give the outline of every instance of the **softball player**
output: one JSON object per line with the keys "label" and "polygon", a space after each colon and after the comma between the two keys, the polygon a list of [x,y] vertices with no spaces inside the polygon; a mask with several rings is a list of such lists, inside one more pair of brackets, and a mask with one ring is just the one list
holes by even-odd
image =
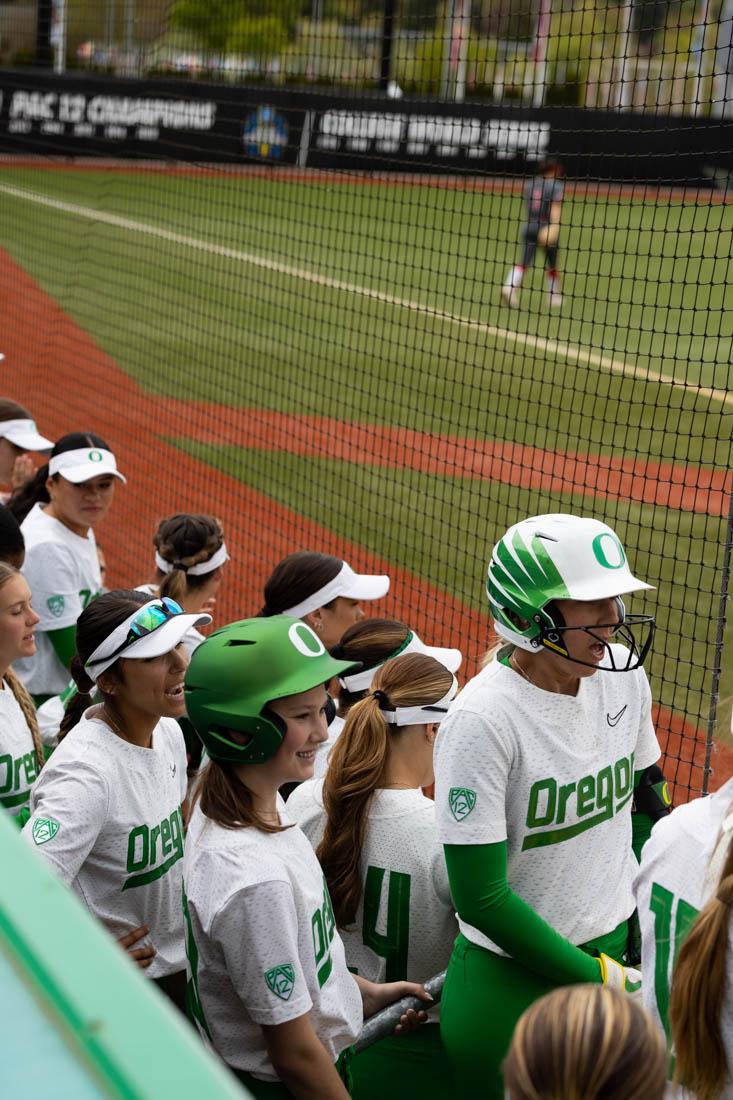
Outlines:
{"label": "softball player", "polygon": [[275,568],[265,585],[264,592],[265,602],[258,615],[265,617],[282,614],[303,619],[316,632],[324,646],[328,649],[337,644],[348,627],[363,617],[362,601],[374,601],[387,595],[391,579],[383,575],[356,574],[345,561],[333,556],[315,552],[303,551],[286,556]]}
{"label": "softball player", "polygon": [[[28,452],[46,452],[52,450],[53,442],[40,435],[30,414],[24,407],[9,399],[0,398],[0,484],[7,486],[13,492],[19,491],[33,476],[36,470]],[[0,493],[0,500],[5,504],[10,497],[11,492]]]}
{"label": "softball player", "polygon": [[[431,656],[415,651],[390,659],[375,672],[371,691],[351,708],[343,732],[334,749],[325,779],[300,785],[289,798],[288,808],[314,847],[325,874],[349,969],[373,981],[405,979],[423,982],[446,969],[457,929],[442,849],[437,837],[434,804],[420,789],[433,783],[433,744],[441,720],[458,688],[453,674]],[[433,1022],[409,1037],[383,1040],[359,1055],[353,1062],[354,1097],[404,1098],[406,1083],[415,1094],[443,1097],[452,1085],[448,1065],[441,1043],[438,1024]]]}
{"label": "softball player", "polygon": [[[142,928],[149,928],[148,946],[137,947],[135,957],[148,966],[146,972],[181,1006],[185,997],[185,959],[181,898],[183,842],[182,804],[186,791],[186,763],[183,739],[176,720],[184,713],[183,679],[188,657],[181,643],[188,628],[210,622],[209,616],[185,615],[173,600],[147,599],[137,592],[115,591],[100,596],[84,610],[77,625],[77,653],[71,668],[80,692],[65,714],[60,742],[32,791],[31,818],[23,831],[39,853],[115,937],[133,937]],[[94,684],[103,702],[86,710]]]}
{"label": "softball player", "polygon": [[[172,598],[188,613],[212,613],[222,578],[222,570],[229,558],[221,525],[214,516],[180,513],[161,522],[154,537],[156,576],[154,584],[140,586],[139,590]],[[204,634],[194,629],[183,641],[190,655],[204,639]]]}
{"label": "softball player", "polygon": [[557,985],[597,981],[631,989],[639,980],[638,972],[625,970],[629,918],[634,911],[631,800],[644,815],[661,816],[669,810],[662,797],[663,777],[656,763],[660,754],[651,719],[651,692],[641,664],[652,642],[653,617],[626,615],[621,594],[650,588],[631,574],[620,539],[604,523],[567,515],[543,515],[515,524],[496,544],[488,570],[488,594],[497,633],[508,643],[464,689],[441,727],[436,748],[436,809],[460,930],[447,975],[441,1010],[441,1031],[460,1083],[489,1097],[503,1097],[500,1067],[516,1020],[530,1003]]}
{"label": "softball player", "polygon": [[564,188],[561,178],[561,167],[554,161],[546,161],[541,174],[528,181],[524,190],[524,201],[526,209],[526,222],[522,230],[523,252],[521,261],[512,268],[502,289],[502,297],[509,306],[517,307],[519,303],[519,292],[526,270],[533,263],[538,246],[544,250],[546,258],[546,270],[550,307],[559,309],[563,302],[557,265],[560,222]]}
{"label": "softball player", "polygon": [[18,817],[28,805],[31,788],[44,763],[44,754],[32,701],[10,667],[13,661],[32,655],[35,649],[35,629],[40,617],[32,610],[30,590],[23,576],[13,567],[5,563],[0,563],[0,804],[11,814]]}
{"label": "softball player", "polygon": [[460,650],[425,645],[414,631],[399,621],[369,618],[360,620],[348,628],[337,645],[330,648],[331,655],[337,659],[360,665],[359,671],[339,676],[338,712],[328,726],[328,738],[317,754],[314,769],[314,778],[322,778],[325,774],[330,752],[344,726],[345,719],[352,705],[366,695],[376,672],[386,661],[399,655],[415,652],[428,654],[436,659],[451,672],[457,672],[463,659]]}
{"label": "softball player", "polygon": [[34,605],[40,616],[36,655],[18,663],[17,672],[37,704],[64,691],[68,684],[69,669],[75,648],[75,624],[81,612],[101,588],[101,579],[93,528],[104,519],[112,502],[116,480],[126,481],[118,471],[114,455],[100,437],[73,432],[62,438],[54,447],[47,467],[42,468],[35,483],[35,492],[41,495],[22,523],[26,552],[23,572],[32,590]]}
{"label": "softball player", "polygon": [[731,1100],[733,1096],[733,1019],[731,927],[730,914],[733,898],[733,778],[714,794],[680,807],[655,827],[644,850],[635,887],[642,937],[643,994],[645,1005],[665,1033],[676,1055],[676,1075],[698,1100]]}
{"label": "softball player", "polygon": [[318,1097],[327,1100],[346,1100],[348,1094],[335,1065],[360,1032],[363,1018],[408,993],[428,995],[413,983],[395,982],[383,986],[349,974],[322,870],[306,837],[289,820],[278,792],[283,783],[311,778],[316,747],[326,737],[326,682],[350,666],[332,659],[310,626],[290,616],[236,622],[212,634],[194,653],[186,678],[187,711],[211,758],[202,775],[188,833],[184,871],[191,1010],[200,1030],[255,1097]]}

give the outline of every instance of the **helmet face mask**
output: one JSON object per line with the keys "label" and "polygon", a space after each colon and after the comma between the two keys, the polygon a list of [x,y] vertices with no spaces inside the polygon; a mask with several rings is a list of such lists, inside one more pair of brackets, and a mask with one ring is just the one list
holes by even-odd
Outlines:
{"label": "helmet face mask", "polygon": [[332,677],[354,670],[354,664],[332,658],[314,631],[304,622],[284,615],[233,622],[212,634],[195,650],[186,673],[185,694],[188,717],[212,760],[229,765],[263,763],[276,754],[283,740],[286,725],[268,705],[273,701],[303,693],[328,682]]}
{"label": "helmet face mask", "polygon": [[[590,626],[556,626],[550,629],[543,629],[539,637],[539,645],[575,663],[601,671],[623,672],[632,671],[642,666],[645,659],[651,648],[655,632],[655,621],[653,616],[639,615],[628,616],[624,614],[620,622],[597,624]],[[585,661],[569,653],[565,636],[578,631],[586,634],[605,649],[605,655],[601,663]],[[607,639],[595,631],[612,630],[612,642],[619,643],[625,647],[626,657],[624,663],[619,663],[621,645],[617,645],[616,651]],[[634,627],[646,630],[642,641],[637,640]]]}
{"label": "helmet face mask", "polygon": [[[488,570],[487,592],[497,634],[518,648],[535,653],[544,648],[576,663],[604,671],[631,671],[642,664],[650,649],[654,634],[654,618],[650,616],[627,616],[621,598],[622,594],[653,587],[635,578],[629,568],[623,546],[611,528],[597,520],[561,514],[549,514],[521,521],[509,529],[494,548]],[[558,599],[584,603],[610,599],[617,599],[621,622],[605,624],[605,630],[612,628],[615,640],[628,648],[628,658],[620,663],[607,639],[592,633],[604,624],[567,626],[557,606]],[[583,630],[605,647],[606,655],[600,664],[571,656],[564,635],[571,630]],[[637,639],[633,629],[647,627],[642,640]]]}

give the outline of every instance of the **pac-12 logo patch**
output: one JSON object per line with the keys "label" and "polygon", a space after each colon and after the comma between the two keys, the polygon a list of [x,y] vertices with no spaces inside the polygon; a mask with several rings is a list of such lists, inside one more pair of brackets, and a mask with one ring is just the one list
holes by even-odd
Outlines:
{"label": "pac-12 logo patch", "polygon": [[271,991],[277,996],[284,1001],[288,1001],[294,989],[295,979],[294,968],[292,964],[282,964],[267,971],[264,976],[267,984]]}
{"label": "pac-12 logo patch", "polygon": [[467,817],[475,807],[477,796],[474,790],[467,788],[451,788],[449,792],[449,803],[451,812],[456,821],[460,821]]}
{"label": "pac-12 logo patch", "polygon": [[65,605],[65,598],[61,595],[55,595],[47,598],[47,606],[49,610],[54,617],[60,617],[64,611]]}
{"label": "pac-12 logo patch", "polygon": [[34,821],[32,832],[32,836],[35,843],[38,846],[42,845],[54,838],[59,830],[60,826],[59,822],[54,819],[39,818]]}

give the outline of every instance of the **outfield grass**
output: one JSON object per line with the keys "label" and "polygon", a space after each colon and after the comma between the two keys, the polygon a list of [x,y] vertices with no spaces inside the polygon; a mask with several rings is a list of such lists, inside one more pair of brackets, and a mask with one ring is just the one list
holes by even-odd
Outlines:
{"label": "outfield grass", "polygon": [[[575,197],[564,202],[563,252],[565,305],[561,313],[549,313],[538,268],[528,278],[520,311],[500,305],[499,288],[516,251],[522,200],[514,194],[455,190],[406,184],[322,183],[240,176],[203,177],[2,167],[0,183],[81,207],[82,213],[61,212],[0,191],[0,243],[143,388],[154,394],[466,436],[547,449],[729,468],[733,454],[733,290],[731,286],[733,207]],[[482,581],[487,552],[498,531],[522,515],[561,508],[593,512],[618,525],[640,574],[660,585],[652,598],[661,628],[651,668],[656,699],[699,722],[707,717],[725,524],[719,518],[626,502],[536,491],[458,476],[447,478],[362,464],[197,444],[186,438],[184,422],[175,445],[474,605],[483,606]],[[142,231],[146,225],[184,238],[162,239]],[[112,215],[135,223],[122,227],[99,220]],[[623,373],[623,363],[648,373],[635,379]],[[697,392],[700,386],[722,390],[728,397]],[[565,346],[555,355],[548,340]]]}
{"label": "outfield grass", "polygon": [[499,305],[498,290],[515,250],[522,201],[517,196],[401,186],[299,184],[237,177],[201,178],[4,168],[0,181],[253,254],[519,333],[564,342],[584,353],[604,353],[649,370],[675,376],[685,387],[634,380],[583,362],[578,364],[440,318],[223,257],[37,206],[3,194],[0,242],[117,361],[147,388],[162,394],[373,421],[567,448],[571,439],[582,449],[715,464],[731,433],[720,402],[695,394],[697,384],[728,389],[731,379],[733,300],[730,284],[732,207],[568,200],[565,209],[566,309],[552,316],[545,306],[539,270],[532,273],[524,297],[527,308],[516,312]]}

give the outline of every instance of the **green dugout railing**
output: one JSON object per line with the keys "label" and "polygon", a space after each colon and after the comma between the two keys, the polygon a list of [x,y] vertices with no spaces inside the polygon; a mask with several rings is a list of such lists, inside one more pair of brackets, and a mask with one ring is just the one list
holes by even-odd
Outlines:
{"label": "green dugout railing", "polygon": [[0,812],[0,998],[4,1008],[0,1044],[4,1096],[26,1097],[30,1100],[107,1100],[160,1100],[165,1097],[188,1100],[245,1100],[249,1095],[205,1049],[192,1029],[151,983],[142,976],[72,894],[57,881],[19,834],[11,820]]}

